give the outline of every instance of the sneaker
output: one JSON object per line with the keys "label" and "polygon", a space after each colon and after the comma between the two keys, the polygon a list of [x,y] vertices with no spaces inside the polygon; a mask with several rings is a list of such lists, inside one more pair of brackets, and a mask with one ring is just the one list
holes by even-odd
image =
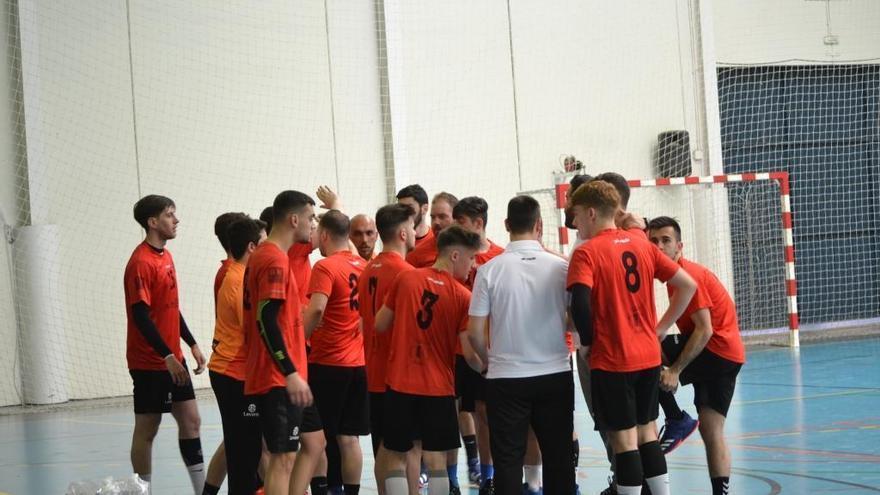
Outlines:
{"label": "sneaker", "polygon": [[495,487],[493,478],[488,478],[482,485],[479,490],[479,495],[495,495]]}
{"label": "sneaker", "polygon": [[328,495],[344,495],[344,488],[341,486],[330,486],[327,491]]}
{"label": "sneaker", "polygon": [[541,488],[535,491],[532,491],[529,487],[528,483],[523,483],[523,487],[522,492],[523,495],[543,495],[543,489]]}
{"label": "sneaker", "polygon": [[459,487],[455,486],[450,486],[450,488],[449,495],[461,495],[461,491]]}
{"label": "sneaker", "polygon": [[481,485],[481,473],[478,459],[474,459],[474,462],[468,461],[468,478],[471,484],[478,487]]}
{"label": "sneaker", "polygon": [[691,417],[684,411],[683,416],[680,420],[671,420],[667,419],[660,432],[660,445],[664,454],[668,455],[685,441],[698,427],[699,421]]}
{"label": "sneaker", "polygon": [[618,495],[614,481],[609,477],[607,481],[609,486],[604,490],[599,494],[601,495]]}
{"label": "sneaker", "polygon": [[428,487],[429,477],[427,473],[423,471],[420,475],[418,488],[420,493],[424,493],[427,491]]}

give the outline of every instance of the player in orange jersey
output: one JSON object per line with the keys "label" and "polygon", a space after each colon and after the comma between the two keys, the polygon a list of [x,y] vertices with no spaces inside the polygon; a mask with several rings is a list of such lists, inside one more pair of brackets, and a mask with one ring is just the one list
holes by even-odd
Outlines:
{"label": "player in orange jersey", "polygon": [[[475,472],[478,464],[481,493],[491,493],[494,485],[494,471],[490,443],[490,438],[486,405],[486,379],[478,372],[469,367],[463,357],[463,353],[459,352],[456,359],[456,377],[457,391],[461,399],[461,411],[473,414],[476,432],[476,436],[464,435],[463,439],[467,452],[469,474]],[[496,256],[503,254],[504,250],[486,237],[486,227],[488,219],[488,204],[483,198],[472,196],[461,199],[453,208],[453,219],[466,230],[480,234],[481,246],[475,258],[475,262],[466,282],[468,289],[472,291],[477,269]],[[474,449],[479,451],[479,458],[477,459]],[[464,346],[470,346],[469,342],[465,342]]]}
{"label": "player in orange jersey", "polygon": [[[690,304],[676,323],[682,335],[670,335],[662,343],[668,366],[661,374],[660,403],[666,415],[666,423],[661,440],[661,447],[673,447],[668,439],[675,438],[672,431],[677,419],[679,425],[684,414],[678,406],[672,393],[676,390],[679,380],[684,384],[692,383],[694,388],[694,403],[698,411],[700,433],[705,445],[713,495],[725,495],[729,492],[730,456],[724,437],[723,428],[735,388],[736,377],[745,360],[745,351],[740,335],[735,305],[727,290],[713,273],[705,267],[682,257],[681,229],[677,221],[669,217],[656,217],[649,222],[648,227],[651,241],[696,280],[698,289]],[[675,290],[669,287],[670,296]]]}
{"label": "player in orange jersey", "polygon": [[312,394],[307,382],[308,375],[304,332],[300,307],[299,289],[291,272],[287,252],[293,243],[308,240],[315,219],[313,199],[299,191],[284,191],[275,198],[273,205],[273,226],[268,238],[250,256],[244,277],[243,314],[247,354],[245,374],[245,394],[254,396],[263,436],[269,453],[265,481],[265,492],[270,495],[304,492],[310,475],[303,473],[302,463],[295,453],[299,450],[301,433],[319,429],[320,421],[312,406]]}
{"label": "player in orange jersey", "polygon": [[[384,473],[382,473],[383,460],[378,456],[383,436],[384,420],[384,400],[386,388],[386,376],[390,346],[391,332],[376,333],[374,317],[381,306],[390,287],[397,275],[413,269],[405,260],[406,254],[414,248],[415,242],[414,220],[415,212],[407,205],[398,203],[384,206],[376,212],[376,225],[383,244],[383,251],[368,263],[358,282],[362,292],[359,302],[359,309],[364,337],[368,387],[370,398],[370,425],[373,453],[376,457],[375,472],[378,491],[384,494]],[[413,457],[407,459],[408,477],[411,488],[418,489],[420,458],[420,449],[413,449]]]}
{"label": "player in orange jersey", "polygon": [[188,470],[195,495],[200,495],[203,489],[205,477],[199,430],[200,419],[192,385],[180,344],[181,338],[188,344],[197,364],[196,375],[204,370],[205,360],[179,309],[178,288],[174,263],[170,252],[165,248],[167,241],[175,238],[178,222],[175,204],[170,198],[157,195],[147,195],[134,205],[134,219],[146,230],[146,237],[132,253],[124,272],[124,285],[127,320],[127,363],[134,385],[135,424],[131,448],[131,459],[134,472],[147,482],[151,482],[152,466],[152,444],[160,425],[163,413],[171,412],[178,425],[179,448]]}
{"label": "player in orange jersey", "polygon": [[[615,454],[618,493],[625,495],[641,493],[643,477],[654,495],[669,495],[668,474],[665,459],[657,439],[655,423],[658,413],[657,392],[659,383],[661,356],[659,340],[685,309],[696,288],[693,279],[648,241],[644,233],[618,229],[614,221],[621,207],[621,197],[612,184],[596,180],[578,188],[570,199],[580,237],[589,241],[577,248],[571,258],[566,285],[571,292],[571,313],[580,337],[581,353],[586,355],[591,369],[591,389],[596,428],[607,432]],[[653,285],[653,278],[669,283],[677,289],[670,301],[670,307],[657,323]]]}
{"label": "player in orange jersey", "polygon": [[417,268],[432,266],[437,257],[437,242],[436,235],[442,230],[453,224],[452,210],[459,201],[453,194],[442,192],[435,195],[431,203],[430,213],[432,238],[421,242],[417,242],[416,248],[407,255],[407,261]]}
{"label": "player in orange jersey", "polygon": [[[223,234],[233,260],[228,266],[217,296],[215,331],[212,346],[213,351],[208,366],[211,385],[218,403],[223,431],[223,439],[214,457],[224,456],[224,466],[229,466],[229,494],[252,495],[259,485],[257,470],[262,450],[255,407],[244,395],[246,352],[244,348],[243,295],[244,272],[250,255],[265,238],[265,223],[241,215],[226,226]],[[220,485],[212,483],[209,475],[203,495],[214,495],[219,492]]]}
{"label": "player in orange jersey", "polygon": [[[366,265],[365,261],[349,249],[350,220],[338,210],[330,210],[321,216],[317,232],[321,254],[326,257],[314,265],[309,288],[310,303],[304,314],[307,335],[310,339],[309,370],[312,386],[328,443],[337,441],[341,456],[343,488],[346,494],[355,494],[359,491],[363,459],[358,436],[369,434],[369,407],[366,376],[363,336],[359,327],[359,296],[358,279]],[[334,470],[328,454],[328,471]]]}
{"label": "player in orange jersey", "polygon": [[416,212],[415,217],[416,247],[426,243],[434,243],[437,232],[432,229],[430,224],[425,221],[429,211],[428,196],[425,190],[418,184],[412,184],[401,189],[396,196],[398,203],[404,204],[409,206]]}
{"label": "player in orange jersey", "polygon": [[[385,488],[388,495],[402,495],[409,492],[405,473],[406,453],[412,449],[417,438],[422,441],[423,457],[429,476],[429,492],[433,494],[449,494],[450,488],[446,470],[446,452],[460,446],[455,400],[454,357],[456,348],[465,337],[470,293],[461,283],[467,278],[480,245],[480,236],[454,225],[440,232],[438,239],[438,258],[434,266],[405,272],[395,279],[375,320],[376,330],[380,332],[392,329],[391,348],[386,380],[387,388],[385,399],[385,424],[382,450],[387,452]],[[483,364],[471,353],[472,365],[479,368]]]}

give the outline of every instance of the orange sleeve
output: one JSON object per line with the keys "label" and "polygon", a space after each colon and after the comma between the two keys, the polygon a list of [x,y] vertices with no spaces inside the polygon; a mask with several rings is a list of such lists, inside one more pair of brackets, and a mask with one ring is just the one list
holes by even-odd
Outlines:
{"label": "orange sleeve", "polygon": [[127,274],[125,279],[127,300],[126,305],[131,306],[139,302],[144,302],[149,306],[151,303],[151,292],[150,287],[152,286],[154,279],[152,267],[148,263],[141,261],[136,261]]}
{"label": "orange sleeve", "polygon": [[307,295],[310,296],[315,293],[323,294],[329,297],[332,291],[333,283],[332,275],[327,267],[327,263],[326,261],[320,262],[314,266],[308,288]]}
{"label": "orange sleeve", "polygon": [[569,289],[577,284],[582,284],[589,287],[594,287],[593,272],[593,262],[592,258],[586,249],[577,248],[573,254],[568,269],[568,274],[565,286]]}
{"label": "orange sleeve", "polygon": [[269,299],[279,299],[283,300],[287,299],[287,293],[288,279],[290,275],[289,268],[286,257],[281,258],[273,258],[262,267],[254,267],[264,272],[258,278],[256,290],[257,301],[261,301]]}

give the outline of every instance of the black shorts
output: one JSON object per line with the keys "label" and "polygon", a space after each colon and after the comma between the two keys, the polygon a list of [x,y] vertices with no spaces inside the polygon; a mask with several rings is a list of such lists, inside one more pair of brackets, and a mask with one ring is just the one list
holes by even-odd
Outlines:
{"label": "black shorts", "polygon": [[476,410],[475,401],[486,401],[486,378],[471,368],[462,355],[456,355],[455,370],[455,379],[456,397],[460,399],[460,411],[467,412],[473,412]]}
{"label": "black shorts", "polygon": [[287,391],[284,387],[274,387],[264,394],[247,397],[254,400],[259,416],[262,434],[269,453],[282,453],[295,452],[299,449],[301,429],[303,422],[304,413],[303,409],[291,403]]}
{"label": "black shorts", "polygon": [[[135,414],[158,414],[171,412],[172,403],[196,399],[191,378],[185,385],[179,386],[175,385],[170,374],[167,370],[129,370],[133,383],[134,409]],[[189,374],[185,359],[182,364]]]}
{"label": "black shorts", "polygon": [[660,366],[632,372],[614,372],[592,369],[590,373],[591,389],[595,429],[599,431],[621,431],[656,420],[659,411],[658,404]]}
{"label": "black shorts", "polygon": [[369,414],[369,397],[367,389],[366,368],[362,366],[358,367],[345,367],[314,364],[309,364],[309,381],[320,418],[323,423],[325,434],[330,438],[340,435],[356,436],[369,434],[370,421]]}
{"label": "black shorts", "polygon": [[384,404],[385,392],[369,392],[370,404],[370,429],[374,457],[377,453],[382,441],[384,428]]}
{"label": "black shorts", "polygon": [[389,388],[386,392],[384,400],[385,416],[383,441],[386,448],[396,452],[406,452],[413,448],[413,441],[421,439],[423,450],[436,452],[452,450],[460,447],[458,420],[454,396],[435,397],[400,393]]}
{"label": "black shorts", "polygon": [[[736,378],[743,364],[730,361],[708,350],[704,349],[682,372],[679,377],[682,385],[693,384],[694,390],[694,404],[699,412],[702,407],[708,407],[726,417],[735,391]],[[683,349],[689,336],[673,334],[666,337],[663,342],[664,355],[671,360],[675,360]]]}

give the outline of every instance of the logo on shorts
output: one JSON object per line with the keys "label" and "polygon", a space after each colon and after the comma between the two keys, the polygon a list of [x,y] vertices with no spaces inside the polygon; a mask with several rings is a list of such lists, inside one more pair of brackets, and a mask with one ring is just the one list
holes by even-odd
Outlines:
{"label": "logo on shorts", "polygon": [[171,403],[172,401],[172,394],[170,391],[167,395],[166,403]]}
{"label": "logo on shorts", "polygon": [[289,436],[289,441],[298,441],[300,437],[299,432],[300,434],[300,430],[298,426],[295,426],[292,431],[292,433],[290,437]]}
{"label": "logo on shorts", "polygon": [[252,403],[247,406],[246,410],[243,414],[244,417],[259,417],[259,412],[258,414],[256,404]]}

